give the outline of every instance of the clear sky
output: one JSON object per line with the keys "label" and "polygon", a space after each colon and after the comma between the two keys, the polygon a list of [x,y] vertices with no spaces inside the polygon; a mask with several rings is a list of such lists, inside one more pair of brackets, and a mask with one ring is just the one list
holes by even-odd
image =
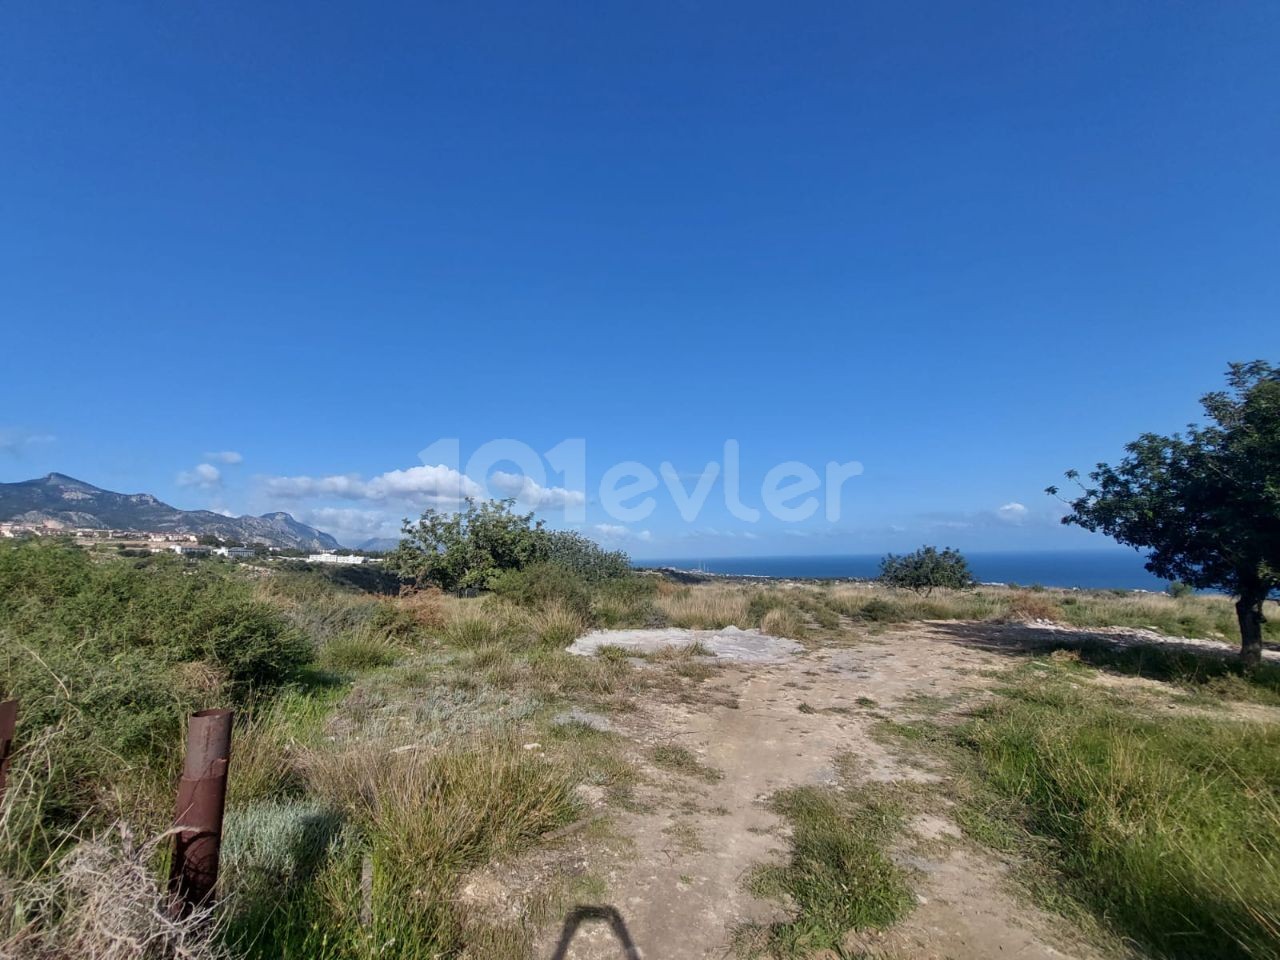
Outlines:
{"label": "clear sky", "polygon": [[[0,9],[0,481],[60,471],[114,490],[151,492],[176,505],[255,513],[284,508],[351,543],[470,487],[452,474],[485,442],[509,437],[541,455],[568,438],[585,440],[585,478],[548,473],[521,493],[557,526],[573,522],[642,556],[870,552],[937,542],[975,549],[1085,547],[1099,542],[1060,525],[1044,489],[1066,468],[1114,458],[1135,434],[1185,425],[1230,360],[1280,357],[1280,4],[1102,3],[101,3],[16,0]],[[731,439],[739,444],[743,505],[760,509],[765,473],[781,462],[862,464],[842,485],[838,517],[743,519],[725,505],[723,471],[690,521],[662,483],[646,516],[621,518],[600,497],[605,470],[630,459],[657,473],[664,462],[687,489]],[[454,437],[461,461],[419,453]],[[520,488],[506,464],[500,492]]]}

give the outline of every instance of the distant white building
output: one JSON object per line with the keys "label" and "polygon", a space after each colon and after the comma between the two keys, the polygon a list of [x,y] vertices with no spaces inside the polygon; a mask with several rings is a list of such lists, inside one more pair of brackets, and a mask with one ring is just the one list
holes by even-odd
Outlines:
{"label": "distant white building", "polygon": [[210,547],[198,544],[179,543],[166,546],[168,550],[182,556],[208,556],[212,551]]}
{"label": "distant white building", "polygon": [[255,551],[251,548],[243,547],[225,546],[213,549],[213,554],[230,559],[243,559],[255,557]]}
{"label": "distant white building", "polygon": [[366,563],[367,558],[363,556],[349,555],[342,555],[331,553],[326,553],[312,554],[307,557],[308,562],[316,563],[345,564],[357,565]]}

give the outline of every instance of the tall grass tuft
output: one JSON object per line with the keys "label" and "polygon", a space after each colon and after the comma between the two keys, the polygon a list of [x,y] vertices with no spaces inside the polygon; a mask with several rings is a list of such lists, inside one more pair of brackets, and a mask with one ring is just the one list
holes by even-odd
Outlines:
{"label": "tall grass tuft", "polygon": [[1038,848],[1063,876],[1072,895],[1104,918],[1117,932],[1163,957],[1274,958],[1280,938],[1280,753],[1280,726],[1182,717],[1142,718],[1106,695],[1035,673],[1005,691],[1006,696],[965,725],[957,739],[975,757],[979,778],[1022,815],[1024,826],[1043,841]]}
{"label": "tall grass tuft", "polygon": [[586,631],[586,623],[582,616],[572,608],[553,601],[532,614],[531,623],[538,642],[544,646],[557,647],[566,647]]}
{"label": "tall grass tuft", "polygon": [[[314,794],[344,814],[352,828],[356,852],[334,864],[331,880],[350,901],[333,903],[337,914],[327,920],[336,938],[345,935],[356,956],[391,955],[406,957],[453,955],[462,948],[466,918],[457,905],[457,883],[467,871],[522,847],[553,828],[568,823],[577,813],[570,776],[565,770],[528,751],[510,736],[496,732],[476,735],[441,749],[386,750],[354,745],[350,750],[317,752],[308,759],[307,770]],[[358,922],[360,862],[367,856],[373,868],[372,924],[362,931]]]}
{"label": "tall grass tuft", "polygon": [[716,585],[694,589],[686,588],[656,597],[656,606],[672,626],[699,629],[717,629],[729,626],[744,626],[750,622],[747,597],[742,588]]}

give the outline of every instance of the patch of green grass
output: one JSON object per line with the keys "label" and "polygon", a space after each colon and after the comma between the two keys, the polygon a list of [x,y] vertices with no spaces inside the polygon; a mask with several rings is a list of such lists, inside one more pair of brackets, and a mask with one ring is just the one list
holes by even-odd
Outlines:
{"label": "patch of green grass", "polygon": [[1252,669],[1243,666],[1237,658],[1155,644],[1121,646],[1103,641],[1086,639],[1074,640],[1067,639],[1054,644],[1050,650],[1066,652],[1083,664],[1116,673],[1178,684],[1208,698],[1241,700],[1280,705],[1280,665],[1268,661]]}
{"label": "patch of green grass", "polygon": [[1069,681],[1061,671],[1022,670],[1000,698],[950,735],[971,761],[981,803],[962,806],[960,824],[978,839],[1006,850],[1030,836],[1029,850],[1057,873],[1061,890],[1118,934],[1165,958],[1276,958],[1280,926],[1280,764],[1280,726],[1181,716],[1153,718],[1140,715],[1119,698]]}
{"label": "patch of green grass", "polygon": [[320,648],[318,662],[322,668],[341,674],[361,672],[391,666],[398,660],[399,650],[384,637],[366,633],[361,635],[346,634],[332,639]]}
{"label": "patch of green grass", "polygon": [[772,957],[809,957],[822,950],[839,950],[847,931],[887,928],[905,916],[915,901],[903,872],[888,859],[884,850],[901,825],[902,809],[882,792],[867,788],[848,789],[808,786],[784,790],[771,799],[771,808],[790,822],[792,830],[792,852],[786,864],[760,866],[747,881],[750,891],[760,897],[786,900],[795,912],[790,919],[750,931],[743,941],[756,944]]}
{"label": "patch of green grass", "polygon": [[701,762],[692,751],[677,745],[663,744],[652,749],[650,756],[654,763],[664,768],[686,776],[699,778],[708,782],[714,782],[722,779],[723,775],[720,771]]}

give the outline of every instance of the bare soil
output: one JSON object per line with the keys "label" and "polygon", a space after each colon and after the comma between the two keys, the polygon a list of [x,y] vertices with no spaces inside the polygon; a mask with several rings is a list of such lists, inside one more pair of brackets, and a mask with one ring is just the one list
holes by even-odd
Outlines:
{"label": "bare soil", "polygon": [[[786,857],[788,828],[763,802],[782,787],[835,782],[838,758],[851,757],[854,776],[925,792],[928,809],[913,814],[891,856],[908,871],[918,904],[903,922],[881,934],[848,936],[844,955],[979,960],[990,958],[1094,958],[1105,951],[1031,903],[1001,857],[964,839],[951,816],[946,767],[875,732],[878,722],[954,714],[971,705],[1041,638],[1036,627],[940,623],[914,623],[847,645],[811,649],[782,662],[723,665],[691,692],[666,692],[642,700],[635,710],[607,718],[643,777],[627,803],[609,803],[600,790],[590,795],[605,825],[564,836],[521,864],[506,864],[473,882],[468,891],[510,915],[552,876],[593,875],[604,883],[603,903],[617,910],[635,951],[626,953],[613,923],[586,918],[564,952],[556,952],[563,928],[554,922],[538,932],[536,956],[596,960],[629,956],[660,960],[733,956],[735,935],[744,925],[783,917],[787,906],[754,898],[743,882],[755,866]],[[689,750],[705,769],[680,772],[654,762],[654,748],[666,745]]]}

